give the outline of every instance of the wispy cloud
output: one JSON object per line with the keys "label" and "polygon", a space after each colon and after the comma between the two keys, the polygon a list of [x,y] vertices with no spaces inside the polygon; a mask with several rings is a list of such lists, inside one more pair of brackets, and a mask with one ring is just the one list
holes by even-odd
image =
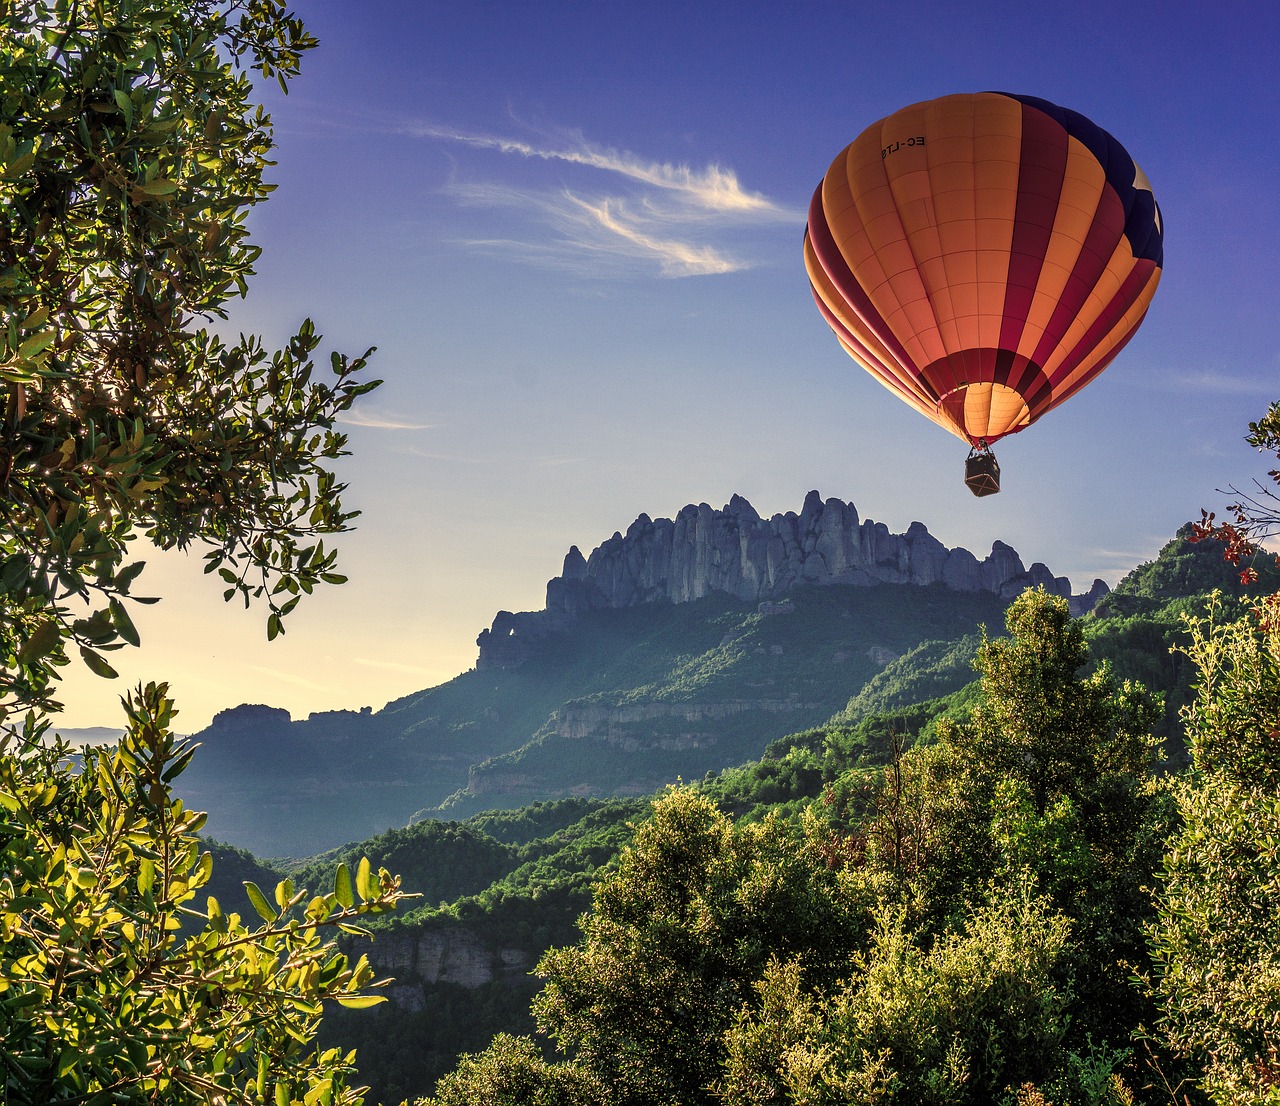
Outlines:
{"label": "wispy cloud", "polygon": [[699,246],[677,240],[660,238],[645,232],[642,223],[632,217],[624,200],[607,198],[596,203],[584,201],[566,192],[566,198],[579,207],[590,221],[641,255],[648,255],[658,260],[662,274],[668,276],[681,276],[728,273],[744,267],[742,263],[732,259],[710,246]]}
{"label": "wispy cloud", "polygon": [[[714,163],[701,169],[643,158],[629,151],[599,146],[572,132],[534,142],[428,124],[411,124],[403,131],[415,137],[443,141],[524,159],[544,161],[594,171],[576,174],[571,186],[562,179],[556,186],[522,187],[492,180],[463,179],[457,171],[446,190],[461,203],[509,209],[542,225],[543,233],[530,237],[478,237],[461,240],[470,248],[503,252],[508,257],[544,266],[602,274],[635,273],[636,263],[666,278],[730,273],[751,267],[751,260],[726,247],[723,240],[751,225],[802,222],[803,215],[743,186],[733,171]],[[600,191],[600,184],[610,182],[612,191]]]}
{"label": "wispy cloud", "polygon": [[1183,387],[1196,390],[1211,391],[1219,394],[1236,395],[1271,395],[1274,391],[1274,382],[1255,376],[1238,376],[1216,371],[1206,370],[1198,373],[1185,373],[1176,378],[1176,382]]}
{"label": "wispy cloud", "polygon": [[699,244],[664,233],[680,227],[680,220],[650,204],[634,205],[628,198],[613,196],[588,201],[568,190],[537,193],[491,183],[453,183],[446,190],[460,202],[480,206],[503,207],[534,216],[556,236],[531,242],[507,238],[463,239],[464,245],[551,267],[587,273],[609,272],[609,261],[625,263],[619,272],[632,272],[636,260],[657,264],[660,276],[675,277],[725,273],[748,267],[748,263],[708,244]]}
{"label": "wispy cloud", "polygon": [[789,221],[795,214],[759,193],[748,191],[741,186],[734,171],[714,164],[698,171],[685,165],[646,161],[633,153],[598,146],[575,134],[569,147],[540,146],[529,142],[419,123],[406,129],[417,137],[436,138],[523,157],[576,164],[619,174],[637,182],[677,193],[693,205],[711,211],[747,214]]}
{"label": "wispy cloud", "polygon": [[436,424],[409,422],[379,413],[375,411],[362,409],[349,411],[337,417],[339,421],[345,424],[365,428],[388,430],[421,430],[433,428]]}

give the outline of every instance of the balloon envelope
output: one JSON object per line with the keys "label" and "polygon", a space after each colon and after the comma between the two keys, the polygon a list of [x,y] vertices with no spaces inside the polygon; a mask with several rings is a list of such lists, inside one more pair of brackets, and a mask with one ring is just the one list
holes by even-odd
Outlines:
{"label": "balloon envelope", "polygon": [[989,92],[948,96],[902,109],[868,128],[835,159],[813,198],[803,248],[816,304],[848,353],[895,394],[946,429],[975,446],[1020,431],[1088,383],[1110,363],[1140,325],[1160,278],[1163,224],[1148,181],[1121,144],[1082,115],[1036,98]]}

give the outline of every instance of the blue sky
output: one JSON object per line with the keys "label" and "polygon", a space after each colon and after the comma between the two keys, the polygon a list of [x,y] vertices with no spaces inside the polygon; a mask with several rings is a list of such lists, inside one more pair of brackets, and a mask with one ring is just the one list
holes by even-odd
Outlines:
{"label": "blue sky", "polygon": [[[1269,3],[608,3],[519,3],[308,0],[299,9],[321,41],[287,97],[268,94],[279,142],[276,192],[250,222],[264,253],[248,299],[233,306],[231,326],[281,340],[309,314],[331,347],[354,353],[377,344],[372,370],[386,381],[349,424],[354,456],[342,465],[361,527],[338,542],[352,581],[299,607],[284,638],[267,646],[261,615],[225,606],[195,560],[157,559],[150,587],[166,601],[138,612],[144,648],[119,656],[123,680],[169,679],[189,730],[226,705],[259,701],[306,713],[371,705],[444,681],[473,663],[475,637],[498,609],[537,609],[570,544],[589,550],[636,517],[743,494],[764,514],[798,509],[812,487],[899,531],[919,519],[944,543],[984,554],[997,538],[1086,588],[1151,558],[1179,525],[1268,467],[1241,440],[1247,422],[1280,394],[1280,345],[1276,333],[1280,9]],[[977,501],[962,486],[963,445],[895,399],[845,356],[812,305],[800,251],[805,208],[830,159],[866,126],[908,103],[983,88],[1038,95],[1083,112],[1120,139],[1149,176],[1166,222],[1164,278],[1142,330],[1094,385],[1000,448],[1004,491]],[[121,686],[72,672],[64,687],[71,727],[112,722]]]}

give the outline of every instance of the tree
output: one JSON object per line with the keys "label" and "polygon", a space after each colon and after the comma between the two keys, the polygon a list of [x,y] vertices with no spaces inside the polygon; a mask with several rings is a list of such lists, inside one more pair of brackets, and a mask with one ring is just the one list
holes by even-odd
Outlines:
{"label": "tree", "polygon": [[420,1101],[419,1106],[473,1106],[479,1102],[487,1106],[598,1106],[608,1100],[608,1093],[585,1071],[573,1064],[550,1062],[543,1058],[532,1040],[499,1033],[484,1053],[463,1056],[456,1069],[441,1079],[432,1098]]}
{"label": "tree", "polygon": [[1163,1036],[1177,1050],[1203,1067],[1203,1088],[1218,1106],[1273,1106],[1280,1101],[1280,613],[1280,595],[1257,602],[1243,618],[1235,618],[1219,599],[1206,618],[1190,621],[1191,643],[1186,650],[1200,672],[1195,699],[1184,713],[1193,761],[1192,774],[1173,785],[1182,827],[1171,840],[1157,887],[1158,915],[1149,929]]}
{"label": "tree", "polygon": [[[202,1103],[336,1106],[359,1103],[361,1094],[350,1085],[354,1055],[312,1046],[324,1000],[362,1007],[383,1000],[364,993],[374,974],[363,957],[354,963],[321,935],[324,930],[358,932],[357,920],[393,908],[402,897],[397,878],[362,861],[354,876],[343,864],[331,892],[313,896],[283,880],[270,900],[253,882],[244,885],[262,924],[252,928],[209,896],[202,910],[192,904],[212,871],[212,858],[195,835],[205,819],[173,798],[168,787],[195,750],[168,730],[174,708],[163,686],[148,686],[126,700],[129,728],[118,746],[87,749],[78,772],[67,767],[68,746],[43,740],[43,727],[29,714],[26,729],[0,740],[0,966],[0,1098],[9,1106],[164,1102],[173,1106]],[[184,921],[199,926],[191,936],[179,937]]]}
{"label": "tree", "polygon": [[1086,1034],[1123,1044],[1145,1009],[1141,994],[1128,981],[1146,957],[1142,925],[1151,908],[1144,888],[1158,864],[1166,818],[1155,775],[1157,746],[1150,734],[1160,713],[1158,698],[1128,681],[1118,684],[1105,666],[1082,676],[1089,655],[1080,624],[1070,618],[1066,601],[1037,590],[1024,592],[1005,614],[1009,638],[986,639],[975,663],[981,674],[981,698],[967,723],[940,722],[938,747],[918,753],[930,770],[915,773],[927,795],[917,802],[929,838],[917,846],[929,859],[912,884],[927,925],[944,928],[989,894],[990,880],[1013,885],[1026,877],[1072,924],[1072,947],[1059,982],[1074,989],[1072,1044],[1082,1048]]}
{"label": "tree", "polygon": [[139,641],[126,605],[144,564],[128,557],[138,536],[163,550],[207,543],[206,570],[219,572],[231,597],[265,600],[271,638],[304,592],[342,580],[322,539],[350,522],[329,462],[345,452],[334,422],[374,383],[357,380],[365,360],[332,355],[332,381],[314,380],[317,337],[309,320],[275,353],[251,335],[228,343],[206,328],[245,287],[258,251],[248,240],[244,215],[273,188],[263,178],[273,143],[270,119],[252,100],[251,71],[287,84],[314,40],[279,0],[2,0],[0,7],[0,868],[0,1098],[11,1104],[199,1103],[322,1106],[357,1103],[351,1055],[312,1046],[323,999],[368,1006],[372,971],[321,935],[397,904],[399,880],[367,864],[338,868],[332,893],[310,896],[282,880],[272,901],[252,882],[245,889],[263,924],[252,929],[209,896],[202,911],[191,904],[213,867],[194,835],[204,820],[173,799],[169,787],[194,752],[168,731],[173,708],[162,684],[125,699],[129,730],[117,747],[72,751],[47,735],[56,671],[75,650],[99,676],[115,675],[103,653]]}
{"label": "tree", "polygon": [[800,834],[775,817],[758,824],[735,824],[695,791],[677,788],[654,805],[653,819],[640,827],[617,872],[598,887],[592,911],[583,918],[581,944],[548,952],[537,969],[548,981],[533,1007],[540,1025],[621,1103],[711,1102],[724,1054],[724,1038],[771,955],[804,955],[808,980],[832,985],[853,948],[865,941],[874,894],[858,874],[829,868],[822,852],[823,833],[814,818]]}
{"label": "tree", "polygon": [[[1192,540],[1216,539],[1225,543],[1224,555],[1227,561],[1238,566],[1242,561],[1250,562],[1262,553],[1264,540],[1280,533],[1280,469],[1273,469],[1266,474],[1276,489],[1255,479],[1253,491],[1243,492],[1233,486],[1228,490],[1238,499],[1226,508],[1232,515],[1234,521],[1217,523],[1215,513],[1202,511],[1201,522],[1193,524]],[[1249,424],[1246,442],[1260,450],[1270,452],[1280,459],[1280,400],[1271,404],[1261,420]],[[1257,573],[1251,564],[1247,563],[1241,571],[1241,582],[1251,582],[1257,579]],[[1275,561],[1280,566],[1280,555]]]}
{"label": "tree", "polygon": [[1068,942],[1069,922],[1028,896],[1025,887],[974,909],[961,930],[937,939],[927,950],[906,930],[904,912],[892,907],[879,910],[873,946],[851,964],[849,976],[826,998],[804,988],[796,963],[771,962],[759,984],[759,1010],[744,1009],[730,1033],[722,1094],[736,1104],[803,1103],[809,1106],[855,1102],[930,1104],[993,1103],[1011,1086],[1053,1081],[1066,1090],[1072,1068],[1064,1049],[1070,996],[1054,979]]}
{"label": "tree", "polygon": [[331,382],[318,380],[312,355],[320,341],[308,319],[282,349],[269,353],[254,335],[227,342],[208,329],[233,294],[243,294],[259,251],[248,239],[244,216],[275,187],[263,179],[272,147],[271,119],[252,100],[251,71],[278,80],[283,90],[315,41],[280,0],[9,0],[0,7],[0,510],[0,711],[11,712],[35,703],[51,706],[54,671],[75,651],[99,675],[115,675],[103,652],[138,642],[127,606],[143,562],[131,559],[130,543],[140,536],[163,550],[207,543],[206,570],[220,573],[228,597],[262,598],[268,606],[267,636],[274,637],[301,594],[341,579],[322,537],[349,524],[329,462],[345,451],[334,421],[377,382],[357,381],[366,360],[333,354]]}

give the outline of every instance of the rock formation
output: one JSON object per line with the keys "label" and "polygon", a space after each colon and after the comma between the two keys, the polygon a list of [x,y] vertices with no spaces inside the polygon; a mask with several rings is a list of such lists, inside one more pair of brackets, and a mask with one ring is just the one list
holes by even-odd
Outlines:
{"label": "rock formation", "polygon": [[246,731],[256,731],[264,727],[280,727],[289,725],[292,720],[289,710],[258,704],[244,704],[225,709],[215,714],[208,729],[221,734],[234,734]]}
{"label": "rock formation", "polygon": [[[1072,599],[1069,582],[1038,562],[1026,569],[1015,550],[997,540],[984,561],[962,548],[948,549],[916,521],[902,535],[892,535],[884,524],[859,519],[855,505],[810,491],[798,516],[793,511],[763,519],[745,498],[736,495],[718,512],[705,503],[685,506],[673,519],[652,519],[642,513],[624,533],[617,532],[585,558],[575,545],[566,555],[561,575],[549,580],[545,610],[536,612],[499,612],[490,628],[480,633],[478,668],[515,667],[526,657],[532,641],[568,624],[580,612],[666,601],[680,604],[720,591],[745,602],[771,602],[800,585],[943,584],[957,591],[988,591],[1010,600],[1028,587],[1043,586],[1051,593]],[[1097,580],[1089,593],[1073,599],[1073,609],[1088,610],[1107,586]]]}
{"label": "rock formation", "polygon": [[424,987],[448,982],[472,990],[495,980],[511,983],[527,980],[533,959],[525,949],[491,946],[466,928],[428,926],[416,931],[410,928],[378,935],[378,939],[368,953],[370,961],[379,974],[386,973],[395,978],[388,997],[403,1010],[416,1011],[424,1010]]}

